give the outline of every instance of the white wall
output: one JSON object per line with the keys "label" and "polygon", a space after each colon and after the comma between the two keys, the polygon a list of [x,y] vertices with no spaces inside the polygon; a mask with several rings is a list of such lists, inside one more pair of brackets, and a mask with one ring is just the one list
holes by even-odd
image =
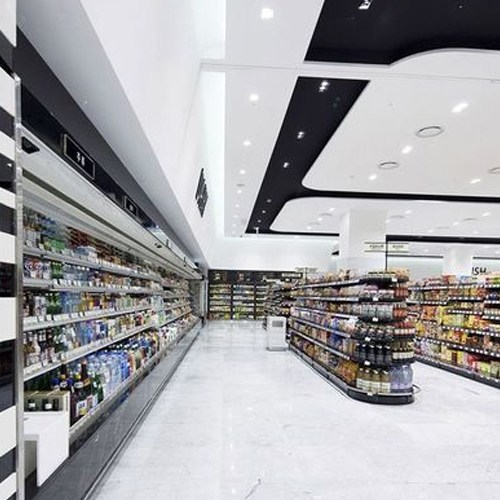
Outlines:
{"label": "white wall", "polygon": [[331,260],[332,241],[271,238],[264,237],[260,238],[244,237],[246,238],[229,238],[219,239],[215,251],[210,260],[211,267],[218,269],[265,270],[276,270],[293,271],[297,267],[313,267],[322,272],[328,272]]}

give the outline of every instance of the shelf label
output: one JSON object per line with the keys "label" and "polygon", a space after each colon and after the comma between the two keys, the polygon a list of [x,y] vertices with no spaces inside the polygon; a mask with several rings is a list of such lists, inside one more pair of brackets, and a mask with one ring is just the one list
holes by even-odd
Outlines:
{"label": "shelf label", "polygon": [[63,155],[67,158],[89,177],[93,180],[95,180],[95,163],[90,156],[86,154],[80,146],[72,139],[67,135],[67,134],[63,134]]}
{"label": "shelf label", "polygon": [[384,242],[366,242],[365,240],[364,245],[364,252],[367,253],[385,253],[386,249],[386,243]]}
{"label": "shelf label", "polygon": [[409,243],[397,242],[390,242],[392,243],[388,243],[387,248],[388,253],[397,254],[408,254],[409,252]]}

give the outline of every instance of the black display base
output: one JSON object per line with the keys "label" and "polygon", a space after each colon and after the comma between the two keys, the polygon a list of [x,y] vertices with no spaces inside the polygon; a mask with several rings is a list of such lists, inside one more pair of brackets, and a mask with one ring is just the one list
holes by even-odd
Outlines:
{"label": "black display base", "polygon": [[400,405],[409,404],[414,401],[414,397],[413,393],[395,394],[373,394],[365,392],[348,385],[342,380],[294,346],[290,345],[290,350],[298,357],[326,379],[353,399],[364,402],[373,404],[392,405]]}
{"label": "black display base", "polygon": [[468,370],[467,369],[452,365],[436,360],[435,360],[418,355],[416,355],[416,360],[421,363],[447,371],[454,374],[458,375],[495,388],[500,388],[500,380],[493,379]]}

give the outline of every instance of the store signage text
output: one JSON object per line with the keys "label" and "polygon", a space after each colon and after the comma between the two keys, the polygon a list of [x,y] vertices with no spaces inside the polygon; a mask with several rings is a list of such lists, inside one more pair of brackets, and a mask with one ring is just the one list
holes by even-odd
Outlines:
{"label": "store signage text", "polygon": [[472,275],[475,276],[486,274],[488,274],[488,270],[486,267],[482,266],[476,266],[472,268]]}
{"label": "store signage text", "polygon": [[95,163],[90,156],[85,153],[81,147],[66,134],[63,134],[63,155],[70,160],[74,164],[78,167],[89,177],[94,180],[95,178]]}

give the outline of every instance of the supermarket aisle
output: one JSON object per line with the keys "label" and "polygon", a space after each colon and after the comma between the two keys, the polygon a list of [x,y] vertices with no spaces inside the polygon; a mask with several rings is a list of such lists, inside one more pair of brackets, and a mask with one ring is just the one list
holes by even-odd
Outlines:
{"label": "supermarket aisle", "polygon": [[423,365],[416,366],[416,383],[423,388],[415,404],[403,407],[378,407],[348,400],[289,352],[267,352],[264,348],[265,333],[256,325],[228,325],[211,323],[197,342],[104,484],[97,498],[101,500],[157,498],[163,500],[367,500],[460,499],[497,498],[500,487],[500,391]]}

